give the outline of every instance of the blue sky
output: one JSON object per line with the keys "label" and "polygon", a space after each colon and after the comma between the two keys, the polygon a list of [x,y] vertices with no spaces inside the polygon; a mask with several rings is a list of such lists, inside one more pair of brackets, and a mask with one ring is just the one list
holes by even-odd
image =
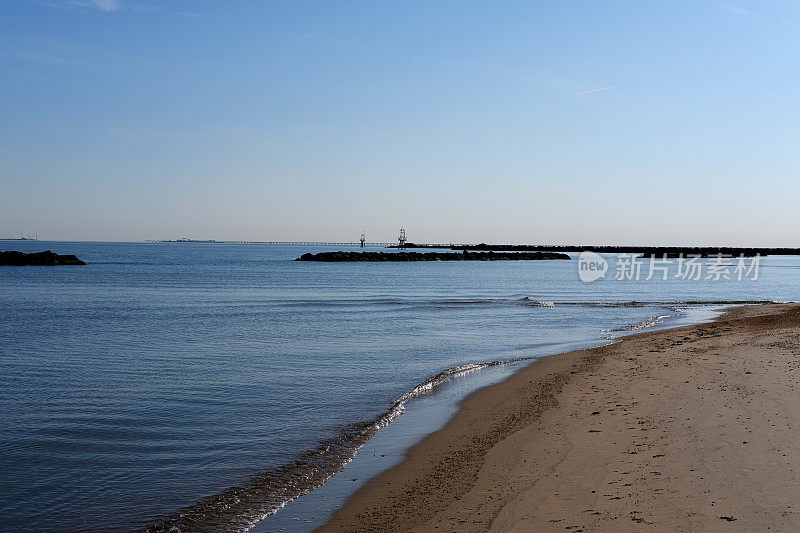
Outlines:
{"label": "blue sky", "polygon": [[305,2],[105,0],[5,0],[0,11],[0,233],[36,233],[48,239],[131,240],[177,237],[268,240],[356,240],[363,229],[370,240],[392,240],[402,224],[414,241],[492,242],[800,245],[796,203],[800,187],[800,2],[787,0],[693,1],[415,2]]}

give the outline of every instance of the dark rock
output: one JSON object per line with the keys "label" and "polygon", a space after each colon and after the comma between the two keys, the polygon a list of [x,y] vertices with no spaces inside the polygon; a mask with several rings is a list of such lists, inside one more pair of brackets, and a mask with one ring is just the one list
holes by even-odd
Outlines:
{"label": "dark rock", "polygon": [[36,253],[26,253],[15,251],[0,252],[0,265],[7,266],[45,266],[68,265],[86,265],[86,263],[79,259],[74,255],[60,255],[48,250]]}
{"label": "dark rock", "polygon": [[469,252],[465,249],[462,253],[448,252],[430,252],[426,253],[412,252],[347,252],[343,251],[331,252],[323,252],[315,254],[307,253],[296,259],[296,261],[344,262],[379,262],[442,261],[462,261],[466,260],[481,261],[512,260],[570,260],[568,254],[548,252],[507,252],[503,253],[485,252]]}
{"label": "dark rock", "polygon": [[585,251],[592,251],[596,253],[623,253],[638,254],[642,257],[670,258],[698,256],[703,258],[714,257],[748,257],[774,255],[800,255],[800,248],[732,247],[642,246],[633,245],[617,246],[573,245],[532,245],[488,244],[484,243],[476,244],[449,245],[443,244],[424,244],[406,243],[403,248],[447,248],[458,251],[464,250],[477,251],[516,251],[566,252],[579,253]]}

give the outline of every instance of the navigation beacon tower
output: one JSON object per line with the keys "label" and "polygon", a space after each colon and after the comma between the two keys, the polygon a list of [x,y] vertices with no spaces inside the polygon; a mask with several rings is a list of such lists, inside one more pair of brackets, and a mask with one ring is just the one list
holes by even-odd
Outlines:
{"label": "navigation beacon tower", "polygon": [[365,240],[366,240],[365,236],[365,232],[362,232],[360,238],[360,247],[363,248],[365,247]]}
{"label": "navigation beacon tower", "polygon": [[401,228],[400,233],[398,238],[399,244],[398,248],[404,248],[407,240],[405,230],[404,228]]}

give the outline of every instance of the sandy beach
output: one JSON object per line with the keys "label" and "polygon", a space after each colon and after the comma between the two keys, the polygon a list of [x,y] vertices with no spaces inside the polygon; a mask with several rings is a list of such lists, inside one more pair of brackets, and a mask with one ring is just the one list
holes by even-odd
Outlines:
{"label": "sandy beach", "polygon": [[405,461],[365,484],[321,531],[709,531],[800,530],[800,478],[796,471],[800,453],[800,400],[797,389],[800,377],[800,304],[772,304],[734,308],[713,323],[631,335],[612,345],[543,358],[499,384],[481,390],[466,398],[450,423],[410,450]]}

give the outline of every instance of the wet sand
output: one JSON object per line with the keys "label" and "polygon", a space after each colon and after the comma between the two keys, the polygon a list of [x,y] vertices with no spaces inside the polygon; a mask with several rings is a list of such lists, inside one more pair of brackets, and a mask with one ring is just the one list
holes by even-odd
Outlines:
{"label": "wet sand", "polygon": [[632,335],[613,345],[543,358],[501,383],[483,389],[466,398],[450,423],[412,448],[404,462],[373,479],[352,496],[320,531],[707,531],[800,530],[800,320],[800,304],[771,304],[735,308],[713,323]]}

